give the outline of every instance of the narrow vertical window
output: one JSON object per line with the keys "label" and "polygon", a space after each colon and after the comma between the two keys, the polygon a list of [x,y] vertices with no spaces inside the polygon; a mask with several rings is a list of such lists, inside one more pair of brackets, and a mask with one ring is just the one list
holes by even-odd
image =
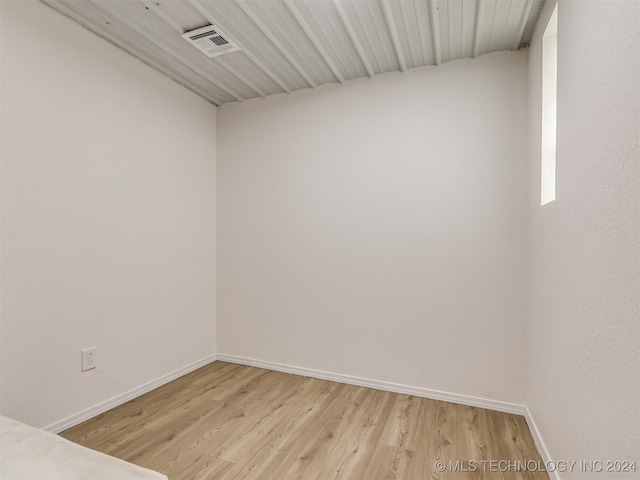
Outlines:
{"label": "narrow vertical window", "polygon": [[543,34],[542,63],[542,134],[541,157],[541,206],[553,201],[556,197],[556,126],[557,104],[557,3]]}

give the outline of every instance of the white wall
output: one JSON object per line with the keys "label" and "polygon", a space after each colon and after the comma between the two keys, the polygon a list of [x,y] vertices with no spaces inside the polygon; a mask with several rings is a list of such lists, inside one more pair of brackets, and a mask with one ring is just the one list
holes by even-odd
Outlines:
{"label": "white wall", "polygon": [[[560,1],[558,8],[557,200],[540,208],[540,132],[541,36],[554,4],[547,5],[538,24],[530,54],[530,156],[531,308],[528,329],[528,383],[527,404],[554,459],[583,460],[640,460],[640,309],[639,212],[640,162],[640,3],[634,0],[610,2]],[[617,479],[636,478],[637,473],[602,473],[591,476],[580,471],[561,477],[583,479],[590,478]]]}
{"label": "white wall", "polygon": [[[38,426],[44,426],[215,353],[215,107],[38,1],[2,2],[2,7],[2,355],[2,413]],[[94,371],[80,374],[80,349],[97,345],[99,367]]]}
{"label": "white wall", "polygon": [[218,349],[221,353],[462,394],[516,402],[524,401],[526,267],[527,107],[527,51],[491,55],[481,58],[397,74],[224,106],[219,110],[218,135]]}

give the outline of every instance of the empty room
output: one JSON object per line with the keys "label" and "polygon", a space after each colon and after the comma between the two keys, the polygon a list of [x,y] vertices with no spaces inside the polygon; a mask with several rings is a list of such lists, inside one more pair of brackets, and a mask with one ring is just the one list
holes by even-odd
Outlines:
{"label": "empty room", "polygon": [[636,0],[0,0],[0,316],[0,479],[5,480],[481,480],[640,480],[640,2]]}

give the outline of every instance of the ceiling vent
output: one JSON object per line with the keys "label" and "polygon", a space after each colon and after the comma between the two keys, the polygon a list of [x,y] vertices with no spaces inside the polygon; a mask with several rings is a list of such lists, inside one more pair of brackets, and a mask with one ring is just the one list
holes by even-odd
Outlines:
{"label": "ceiling vent", "polygon": [[208,25],[208,26],[187,32],[181,36],[208,56],[212,57],[240,50],[241,49],[214,25]]}

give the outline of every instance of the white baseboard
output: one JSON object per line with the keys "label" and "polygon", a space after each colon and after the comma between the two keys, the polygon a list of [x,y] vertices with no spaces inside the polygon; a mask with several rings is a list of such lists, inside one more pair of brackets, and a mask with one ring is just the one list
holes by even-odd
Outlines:
{"label": "white baseboard", "polygon": [[[553,463],[551,456],[547,447],[529,409],[525,407],[525,412],[524,416],[525,418],[537,449],[545,465]],[[547,471],[550,480],[561,480],[559,473],[556,471]]]}
{"label": "white baseboard", "polygon": [[58,433],[81,423],[109,410],[138,397],[184,375],[215,361],[217,356],[214,354],[174,371],[110,399],[71,416],[45,427],[44,430],[54,433]]}
{"label": "white baseboard", "polygon": [[410,395],[492,410],[525,416],[527,410],[525,406],[501,401],[428,389],[420,387],[410,386],[352,376],[277,363],[224,354],[217,354],[217,360],[232,363],[250,366],[315,378],[386,391]]}

